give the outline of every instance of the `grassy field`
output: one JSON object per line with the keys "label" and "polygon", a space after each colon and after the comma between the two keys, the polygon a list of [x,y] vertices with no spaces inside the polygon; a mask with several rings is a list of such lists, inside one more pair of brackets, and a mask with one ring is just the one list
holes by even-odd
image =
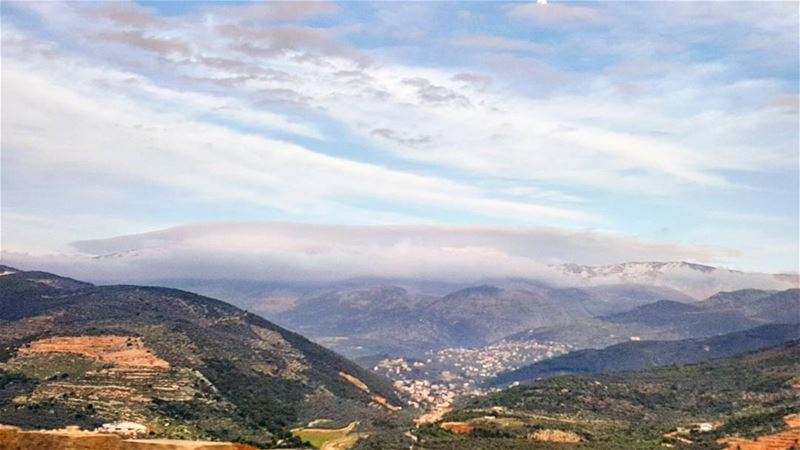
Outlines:
{"label": "grassy field", "polygon": [[[352,441],[351,445],[355,443],[355,439],[350,439],[350,435],[355,429],[359,422],[351,422],[348,426],[337,429],[315,428],[301,428],[292,430],[293,435],[309,443],[314,447],[320,449],[327,443],[331,444],[341,442],[344,444],[348,441]],[[336,448],[350,448],[343,446],[333,447]]]}

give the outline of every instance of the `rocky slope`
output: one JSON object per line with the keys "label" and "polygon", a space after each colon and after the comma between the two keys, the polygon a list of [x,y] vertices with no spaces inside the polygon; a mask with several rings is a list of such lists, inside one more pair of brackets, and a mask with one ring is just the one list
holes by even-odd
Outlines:
{"label": "rocky slope", "polygon": [[[126,286],[96,286],[46,273],[15,271],[7,267],[0,279],[0,423],[38,428],[57,428],[74,423],[88,427],[104,422],[127,420],[146,424],[160,436],[246,442],[262,446],[291,441],[289,429],[317,418],[345,421],[360,419],[367,425],[371,419],[395,415],[388,407],[399,403],[391,385],[334,353],[272,323],[220,301],[177,290],[154,287]],[[358,387],[350,380],[357,379],[362,383]]]}

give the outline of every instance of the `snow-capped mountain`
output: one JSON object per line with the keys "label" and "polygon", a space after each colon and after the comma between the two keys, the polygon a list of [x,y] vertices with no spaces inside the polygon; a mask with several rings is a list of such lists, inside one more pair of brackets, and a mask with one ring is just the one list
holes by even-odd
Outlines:
{"label": "snow-capped mountain", "polygon": [[794,274],[781,274],[753,273],[681,261],[682,262],[632,262],[601,266],[589,266],[573,264],[551,266],[567,277],[590,284],[642,284],[664,286],[678,290],[701,300],[720,291],[728,291],[746,288],[765,289],[786,289],[798,286],[798,276]]}

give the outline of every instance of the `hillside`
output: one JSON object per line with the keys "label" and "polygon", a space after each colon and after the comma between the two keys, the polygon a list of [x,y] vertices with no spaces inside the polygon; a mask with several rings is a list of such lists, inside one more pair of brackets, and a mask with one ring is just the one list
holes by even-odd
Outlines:
{"label": "hillside", "polygon": [[771,324],[748,330],[702,339],[690,339],[671,341],[630,341],[598,350],[590,349],[572,352],[526,366],[510,372],[504,373],[489,381],[486,385],[495,386],[507,385],[514,382],[529,383],[539,379],[563,374],[602,373],[653,368],[653,367],[677,364],[685,364],[757,350],[790,341],[800,339],[800,324]]}
{"label": "hillside", "polygon": [[545,325],[562,324],[627,310],[661,299],[692,301],[690,297],[670,289],[635,285],[576,288],[561,288],[523,280],[500,280],[492,283],[462,288],[440,296],[425,294],[394,286],[363,286],[334,289],[321,294],[300,299],[287,309],[269,316],[278,323],[302,333],[327,346],[354,358],[383,353],[410,356],[422,356],[425,352],[446,347],[468,347],[485,345],[514,332]]}
{"label": "hillside", "polygon": [[342,423],[357,419],[368,425],[371,419],[390,418],[395,414],[375,400],[399,404],[391,385],[334,353],[264,319],[217,300],[174,289],[134,286],[96,286],[46,273],[17,271],[0,276],[0,423],[37,428],[57,428],[74,423],[90,427],[102,422],[130,420],[148,425],[162,437],[240,441],[262,446],[293,442],[288,429],[320,418]]}
{"label": "hillside", "polygon": [[790,289],[785,291],[775,292],[761,292],[753,290],[747,290],[732,292],[726,292],[718,293],[698,305],[705,309],[721,311],[736,311],[750,319],[764,321],[787,323],[793,323],[800,322],[800,289]]}
{"label": "hillside", "polygon": [[377,353],[401,354],[436,347],[447,334],[435,321],[426,316],[419,314],[419,310],[430,304],[436,297],[410,291],[402,287],[381,285],[377,286],[360,286],[339,288],[298,299],[290,309],[269,316],[275,321],[313,338],[319,343],[350,356],[362,356]]}
{"label": "hillside", "polygon": [[[719,440],[736,436],[747,438],[778,433],[782,436],[790,436],[787,442],[800,438],[798,430],[786,432],[788,422],[797,422],[791,415],[800,411],[800,343],[794,342],[742,355],[714,360],[692,365],[666,367],[644,371],[582,376],[562,376],[480,397],[469,398],[435,425],[425,425],[420,428],[417,437],[420,447],[433,450],[500,449],[591,449],[624,450],[665,448],[720,449]],[[358,449],[394,449],[405,448],[397,435],[374,436],[361,444]]]}
{"label": "hillside", "polygon": [[585,319],[567,325],[540,327],[516,333],[504,339],[511,341],[555,341],[569,344],[579,348],[600,348],[629,340],[633,337],[645,340],[669,340],[706,337],[741,331],[768,323],[800,323],[800,289],[790,289],[779,292],[748,289],[717,294],[704,301],[688,304],[669,301],[661,301],[641,306],[625,312]]}
{"label": "hillside", "polygon": [[505,289],[495,286],[483,285],[464,289],[449,294],[437,300],[422,311],[423,316],[435,318],[447,332],[451,342],[459,346],[479,346],[503,337],[509,329],[520,329],[547,323],[564,323],[576,318],[581,318],[589,316],[580,302],[554,302],[547,289],[530,287],[526,289]]}

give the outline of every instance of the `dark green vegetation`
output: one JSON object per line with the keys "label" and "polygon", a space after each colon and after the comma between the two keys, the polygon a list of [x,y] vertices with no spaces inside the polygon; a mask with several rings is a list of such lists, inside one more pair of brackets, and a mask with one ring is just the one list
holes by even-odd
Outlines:
{"label": "dark green vegetation", "polygon": [[[501,374],[486,384],[492,386],[506,385],[515,382],[528,383],[538,379],[562,374],[599,373],[643,369],[675,364],[685,364],[742,353],[772,346],[800,338],[800,324],[771,324],[752,329],[709,338],[668,341],[634,341],[618,344],[598,350],[591,349],[575,351],[520,368],[513,371]],[[684,305],[689,308],[697,308],[690,305]]]}
{"label": "dark green vegetation", "polygon": [[[575,448],[608,449],[658,449],[666,442],[679,448],[723,448],[715,442],[722,437],[735,436],[753,437],[783,430],[783,416],[800,412],[800,343],[795,341],[761,351],[690,365],[665,367],[644,371],[585,376],[563,376],[505,390],[488,396],[467,399],[443,420],[469,423],[475,428],[469,434],[454,434],[433,426],[423,426],[418,432],[422,449],[571,449]],[[557,430],[578,435],[582,443],[560,444],[530,441],[527,437],[538,430]],[[374,436],[356,448],[402,448],[396,434],[387,437],[386,444],[381,447],[380,436]],[[666,435],[680,427],[689,429],[704,421],[718,426],[710,432],[689,431],[681,436],[691,444]]]}
{"label": "dark green vegetation", "polygon": [[535,282],[507,280],[496,284],[476,286],[458,290],[443,296],[419,294],[403,288],[390,286],[343,288],[299,299],[289,309],[269,316],[276,322],[315,338],[320,342],[351,357],[367,356],[381,353],[417,357],[429,350],[447,347],[480,346],[488,344],[515,332],[548,324],[562,324],[627,310],[664,298],[691,301],[686,295],[664,288],[645,286],[609,286],[585,288],[557,288]]}
{"label": "dark green vegetation", "polygon": [[[395,404],[400,404],[391,385],[338,355],[268,321],[220,301],[173,289],[132,286],[96,286],[42,272],[19,272],[0,276],[0,422],[33,428],[58,427],[73,423],[89,426],[105,421],[132,420],[147,423],[163,436],[182,438],[200,438],[246,442],[262,446],[300,444],[289,434],[289,429],[315,419],[330,419],[339,424],[359,419],[367,430],[376,419],[380,423],[397,420],[397,415],[371,401],[369,395],[338,376],[340,371],[361,379],[375,393]],[[33,341],[61,336],[139,336],[147,348],[170,364],[168,370],[149,368],[123,370],[73,353],[22,354],[18,349]]]}
{"label": "dark green vegetation", "polygon": [[791,289],[779,292],[748,289],[739,291],[719,293],[701,302],[689,304],[672,301],[660,301],[638,307],[626,312],[581,320],[567,325],[535,328],[509,336],[508,340],[556,341],[571,344],[578,348],[599,348],[625,341],[634,336],[649,340],[668,340],[707,337],[739,331],[770,323],[800,323],[800,289]]}

